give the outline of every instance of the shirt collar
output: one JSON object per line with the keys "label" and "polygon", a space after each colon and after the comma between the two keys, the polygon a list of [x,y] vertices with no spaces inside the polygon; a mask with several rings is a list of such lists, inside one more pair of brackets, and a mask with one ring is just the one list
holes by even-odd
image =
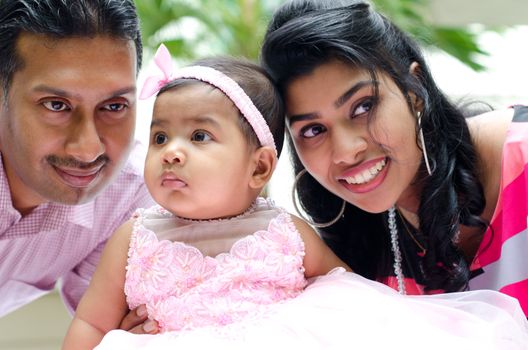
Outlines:
{"label": "shirt collar", "polygon": [[3,213],[8,213],[17,220],[20,216],[20,213],[13,207],[12,202],[12,197],[11,197],[9,185],[3,164],[2,154],[0,151],[0,208],[5,212]]}
{"label": "shirt collar", "polygon": [[[95,199],[87,203],[78,205],[67,205],[53,202],[43,203],[33,210],[45,211],[45,217],[51,220],[45,220],[42,225],[41,229],[53,229],[53,227],[47,227],[54,223],[53,226],[59,226],[67,222],[81,226],[88,229],[92,229],[93,227],[95,204]],[[13,206],[12,199],[7,178],[3,164],[2,155],[0,151],[0,207],[2,210],[6,210],[14,215],[20,216],[20,214]]]}
{"label": "shirt collar", "polygon": [[95,204],[95,201],[93,200],[87,203],[75,205],[68,205],[50,202],[51,203],[45,203],[41,205],[46,212],[46,218],[55,219],[53,220],[45,220],[48,222],[56,222],[61,223],[69,222],[73,224],[78,225],[87,229],[93,229]]}

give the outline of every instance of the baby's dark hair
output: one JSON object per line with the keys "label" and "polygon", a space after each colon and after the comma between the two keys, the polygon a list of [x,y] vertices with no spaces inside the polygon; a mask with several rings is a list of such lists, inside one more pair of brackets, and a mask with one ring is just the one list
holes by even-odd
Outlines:
{"label": "baby's dark hair", "polygon": [[[277,151],[278,157],[281,152],[283,144],[285,131],[284,116],[284,104],[281,96],[271,80],[270,76],[258,65],[246,59],[223,56],[200,59],[191,65],[209,67],[221,72],[235,81],[245,92],[262,115],[268,125],[273,136]],[[259,148],[261,145],[252,127],[243,115],[240,113],[240,126],[249,144]],[[160,89],[158,95],[172,88],[193,83],[207,83],[191,79],[177,79],[170,82]]]}

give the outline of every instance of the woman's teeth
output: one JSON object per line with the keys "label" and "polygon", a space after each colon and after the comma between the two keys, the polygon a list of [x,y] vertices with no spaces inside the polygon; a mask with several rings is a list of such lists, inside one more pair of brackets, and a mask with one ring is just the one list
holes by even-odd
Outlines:
{"label": "woman's teeth", "polygon": [[383,169],[386,164],[385,158],[375,164],[374,166],[370,168],[365,170],[361,173],[357,174],[354,176],[345,178],[344,180],[349,184],[361,184],[366,183],[370,181],[375,178],[378,173]]}

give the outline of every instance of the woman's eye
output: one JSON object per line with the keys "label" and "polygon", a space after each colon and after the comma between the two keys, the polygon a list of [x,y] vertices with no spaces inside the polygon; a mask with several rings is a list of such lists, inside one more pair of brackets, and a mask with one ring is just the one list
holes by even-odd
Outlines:
{"label": "woman's eye", "polygon": [[326,131],[325,127],[321,125],[310,125],[301,129],[300,134],[303,138],[312,138]]}
{"label": "woman's eye", "polygon": [[370,112],[372,108],[374,103],[373,103],[372,99],[368,99],[362,102],[354,108],[352,115],[354,117],[356,117]]}
{"label": "woman's eye", "polygon": [[167,136],[164,134],[160,133],[156,133],[153,138],[155,144],[160,145],[164,144],[167,140]]}
{"label": "woman's eye", "polygon": [[43,103],[43,106],[49,110],[55,112],[60,112],[69,109],[68,105],[61,101],[48,101]]}
{"label": "woman's eye", "polygon": [[207,132],[203,131],[195,131],[192,136],[191,139],[193,141],[198,142],[202,142],[209,141],[212,139],[210,135]]}

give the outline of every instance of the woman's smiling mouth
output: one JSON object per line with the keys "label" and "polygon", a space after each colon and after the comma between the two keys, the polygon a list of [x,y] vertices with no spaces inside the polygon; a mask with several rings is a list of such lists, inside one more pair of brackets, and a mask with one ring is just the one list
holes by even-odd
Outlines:
{"label": "woman's smiling mouth", "polygon": [[342,178],[349,184],[362,184],[367,183],[374,179],[386,165],[386,160],[382,159],[376,163],[371,167],[353,176]]}

